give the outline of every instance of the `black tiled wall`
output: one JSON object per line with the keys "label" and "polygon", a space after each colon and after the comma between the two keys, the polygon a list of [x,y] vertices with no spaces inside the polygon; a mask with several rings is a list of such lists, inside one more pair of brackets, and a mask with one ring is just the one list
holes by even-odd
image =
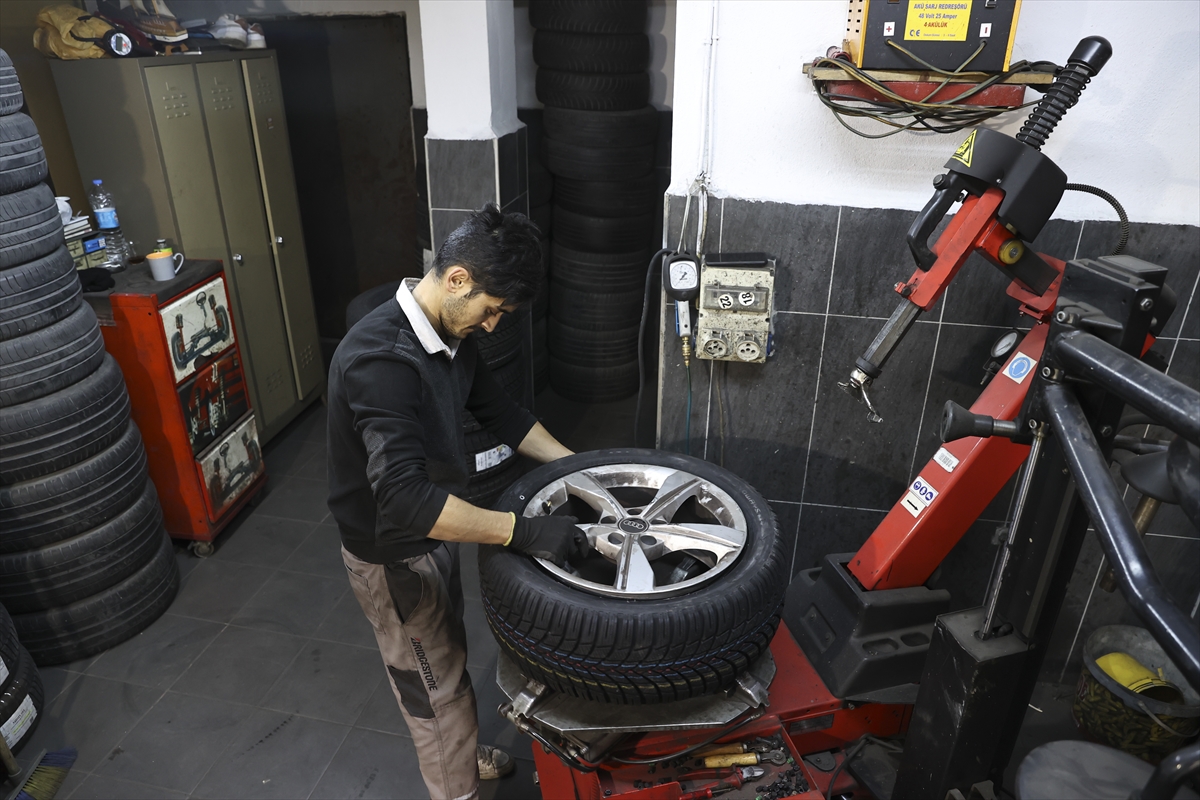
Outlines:
{"label": "black tiled wall", "polygon": [[425,160],[428,176],[428,201],[432,241],[435,251],[450,233],[473,211],[490,202],[498,203],[503,211],[527,213],[527,130],[523,124],[518,130],[495,139],[475,140],[446,140],[425,138],[424,142]]}
{"label": "black tiled wall", "polygon": [[[900,299],[891,288],[915,269],[904,238],[915,212],[710,198],[704,249],[710,252],[762,251],[777,257],[775,354],[764,366],[692,360],[690,442],[687,435],[687,380],[670,312],[664,327],[659,419],[660,446],[720,463],[755,486],[775,507],[783,533],[793,540],[793,572],[815,566],[824,553],[856,551],[939,446],[937,423],[946,399],[969,406],[978,394],[990,344],[1019,320],[1016,303],[1003,292],[1009,280],[979,257],[972,257],[936,307],[915,325],[872,389],[883,424],[868,423],[864,409],[837,388]],[[1169,267],[1180,305],[1156,347],[1170,359],[1169,374],[1193,387],[1200,385],[1200,304],[1194,304],[1200,255],[1200,227],[1135,223],[1126,253]],[[1047,677],[1075,680],[1083,641],[1098,625],[1134,621],[1120,596],[1093,589],[1100,560],[1098,543],[1088,536],[1046,665]],[[930,583],[951,590],[956,608],[981,603],[994,554],[993,533],[1006,515],[1010,491],[1006,488],[967,532]],[[1198,601],[1194,566],[1200,562],[1200,537],[1177,510],[1169,509],[1156,519],[1146,544],[1163,580],[1189,613]],[[1063,259],[1108,254],[1118,239],[1117,223],[1051,220],[1033,245],[1038,251]],[[678,244],[685,199],[669,196],[669,242]],[[692,199],[684,241],[690,249],[696,237],[697,201]]]}

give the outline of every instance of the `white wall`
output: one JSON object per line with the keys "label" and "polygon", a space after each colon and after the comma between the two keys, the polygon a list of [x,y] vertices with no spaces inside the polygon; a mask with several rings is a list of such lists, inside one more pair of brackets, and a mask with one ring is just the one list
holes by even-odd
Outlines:
{"label": "white wall", "polygon": [[[671,193],[684,194],[698,172],[701,159],[701,103],[713,1],[718,1],[718,36],[713,101],[711,180],[716,195],[750,199],[919,210],[931,194],[930,182],[965,135],[903,134],[881,140],[865,140],[843,129],[818,99],[800,66],[843,38],[847,0],[688,0],[677,5],[672,177]],[[1197,95],[1200,68],[1200,3],[1153,0],[1132,3],[1091,0],[1026,0],[1022,6],[1013,58],[1064,63],[1079,39],[1095,33],[1110,40],[1115,54],[1054,132],[1044,150],[1074,181],[1100,186],[1118,197],[1134,221],[1200,224],[1200,105]],[[1097,197],[1067,192],[1055,216],[1067,219],[1111,219],[1113,211]],[[1016,112],[999,129],[1015,134],[1026,112]]]}
{"label": "white wall", "polygon": [[[674,48],[676,0],[649,0],[647,28],[651,51],[649,70],[651,81],[650,104],[660,109],[672,108],[675,57]],[[536,96],[536,65],[532,56],[534,29],[528,19],[528,0],[514,0],[514,19],[516,54],[517,103],[520,108],[542,108]]]}
{"label": "white wall", "polygon": [[423,108],[426,104],[423,52],[421,38],[419,0],[172,0],[169,4],[172,12],[181,20],[204,18],[211,22],[222,14],[231,13],[245,17],[257,17],[311,15],[366,16],[402,13],[406,18],[406,31],[410,64],[410,74],[414,107]]}

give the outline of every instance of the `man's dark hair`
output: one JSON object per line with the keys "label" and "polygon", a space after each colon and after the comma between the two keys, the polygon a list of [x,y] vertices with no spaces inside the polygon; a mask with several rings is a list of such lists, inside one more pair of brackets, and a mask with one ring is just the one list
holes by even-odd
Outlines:
{"label": "man's dark hair", "polygon": [[522,213],[503,214],[494,203],[489,203],[473,213],[445,240],[434,259],[432,269],[437,276],[441,277],[450,266],[459,265],[467,270],[475,287],[471,294],[482,292],[515,305],[523,305],[533,299],[544,280],[541,245],[538,227]]}

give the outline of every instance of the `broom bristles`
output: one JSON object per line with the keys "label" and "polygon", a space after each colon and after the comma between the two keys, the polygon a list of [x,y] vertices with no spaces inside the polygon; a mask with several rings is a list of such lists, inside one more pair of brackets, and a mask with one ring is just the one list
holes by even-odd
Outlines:
{"label": "broom bristles", "polygon": [[71,767],[77,759],[77,752],[75,748],[68,748],[46,753],[31,773],[17,794],[15,800],[52,800],[62,786]]}

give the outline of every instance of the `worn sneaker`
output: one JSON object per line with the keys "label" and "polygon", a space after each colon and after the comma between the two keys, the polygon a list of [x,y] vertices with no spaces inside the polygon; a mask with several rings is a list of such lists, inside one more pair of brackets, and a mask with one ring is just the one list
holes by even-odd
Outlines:
{"label": "worn sneaker", "polygon": [[477,761],[480,780],[492,780],[501,778],[512,773],[515,769],[515,762],[508,754],[498,748],[486,745],[477,745]]}

